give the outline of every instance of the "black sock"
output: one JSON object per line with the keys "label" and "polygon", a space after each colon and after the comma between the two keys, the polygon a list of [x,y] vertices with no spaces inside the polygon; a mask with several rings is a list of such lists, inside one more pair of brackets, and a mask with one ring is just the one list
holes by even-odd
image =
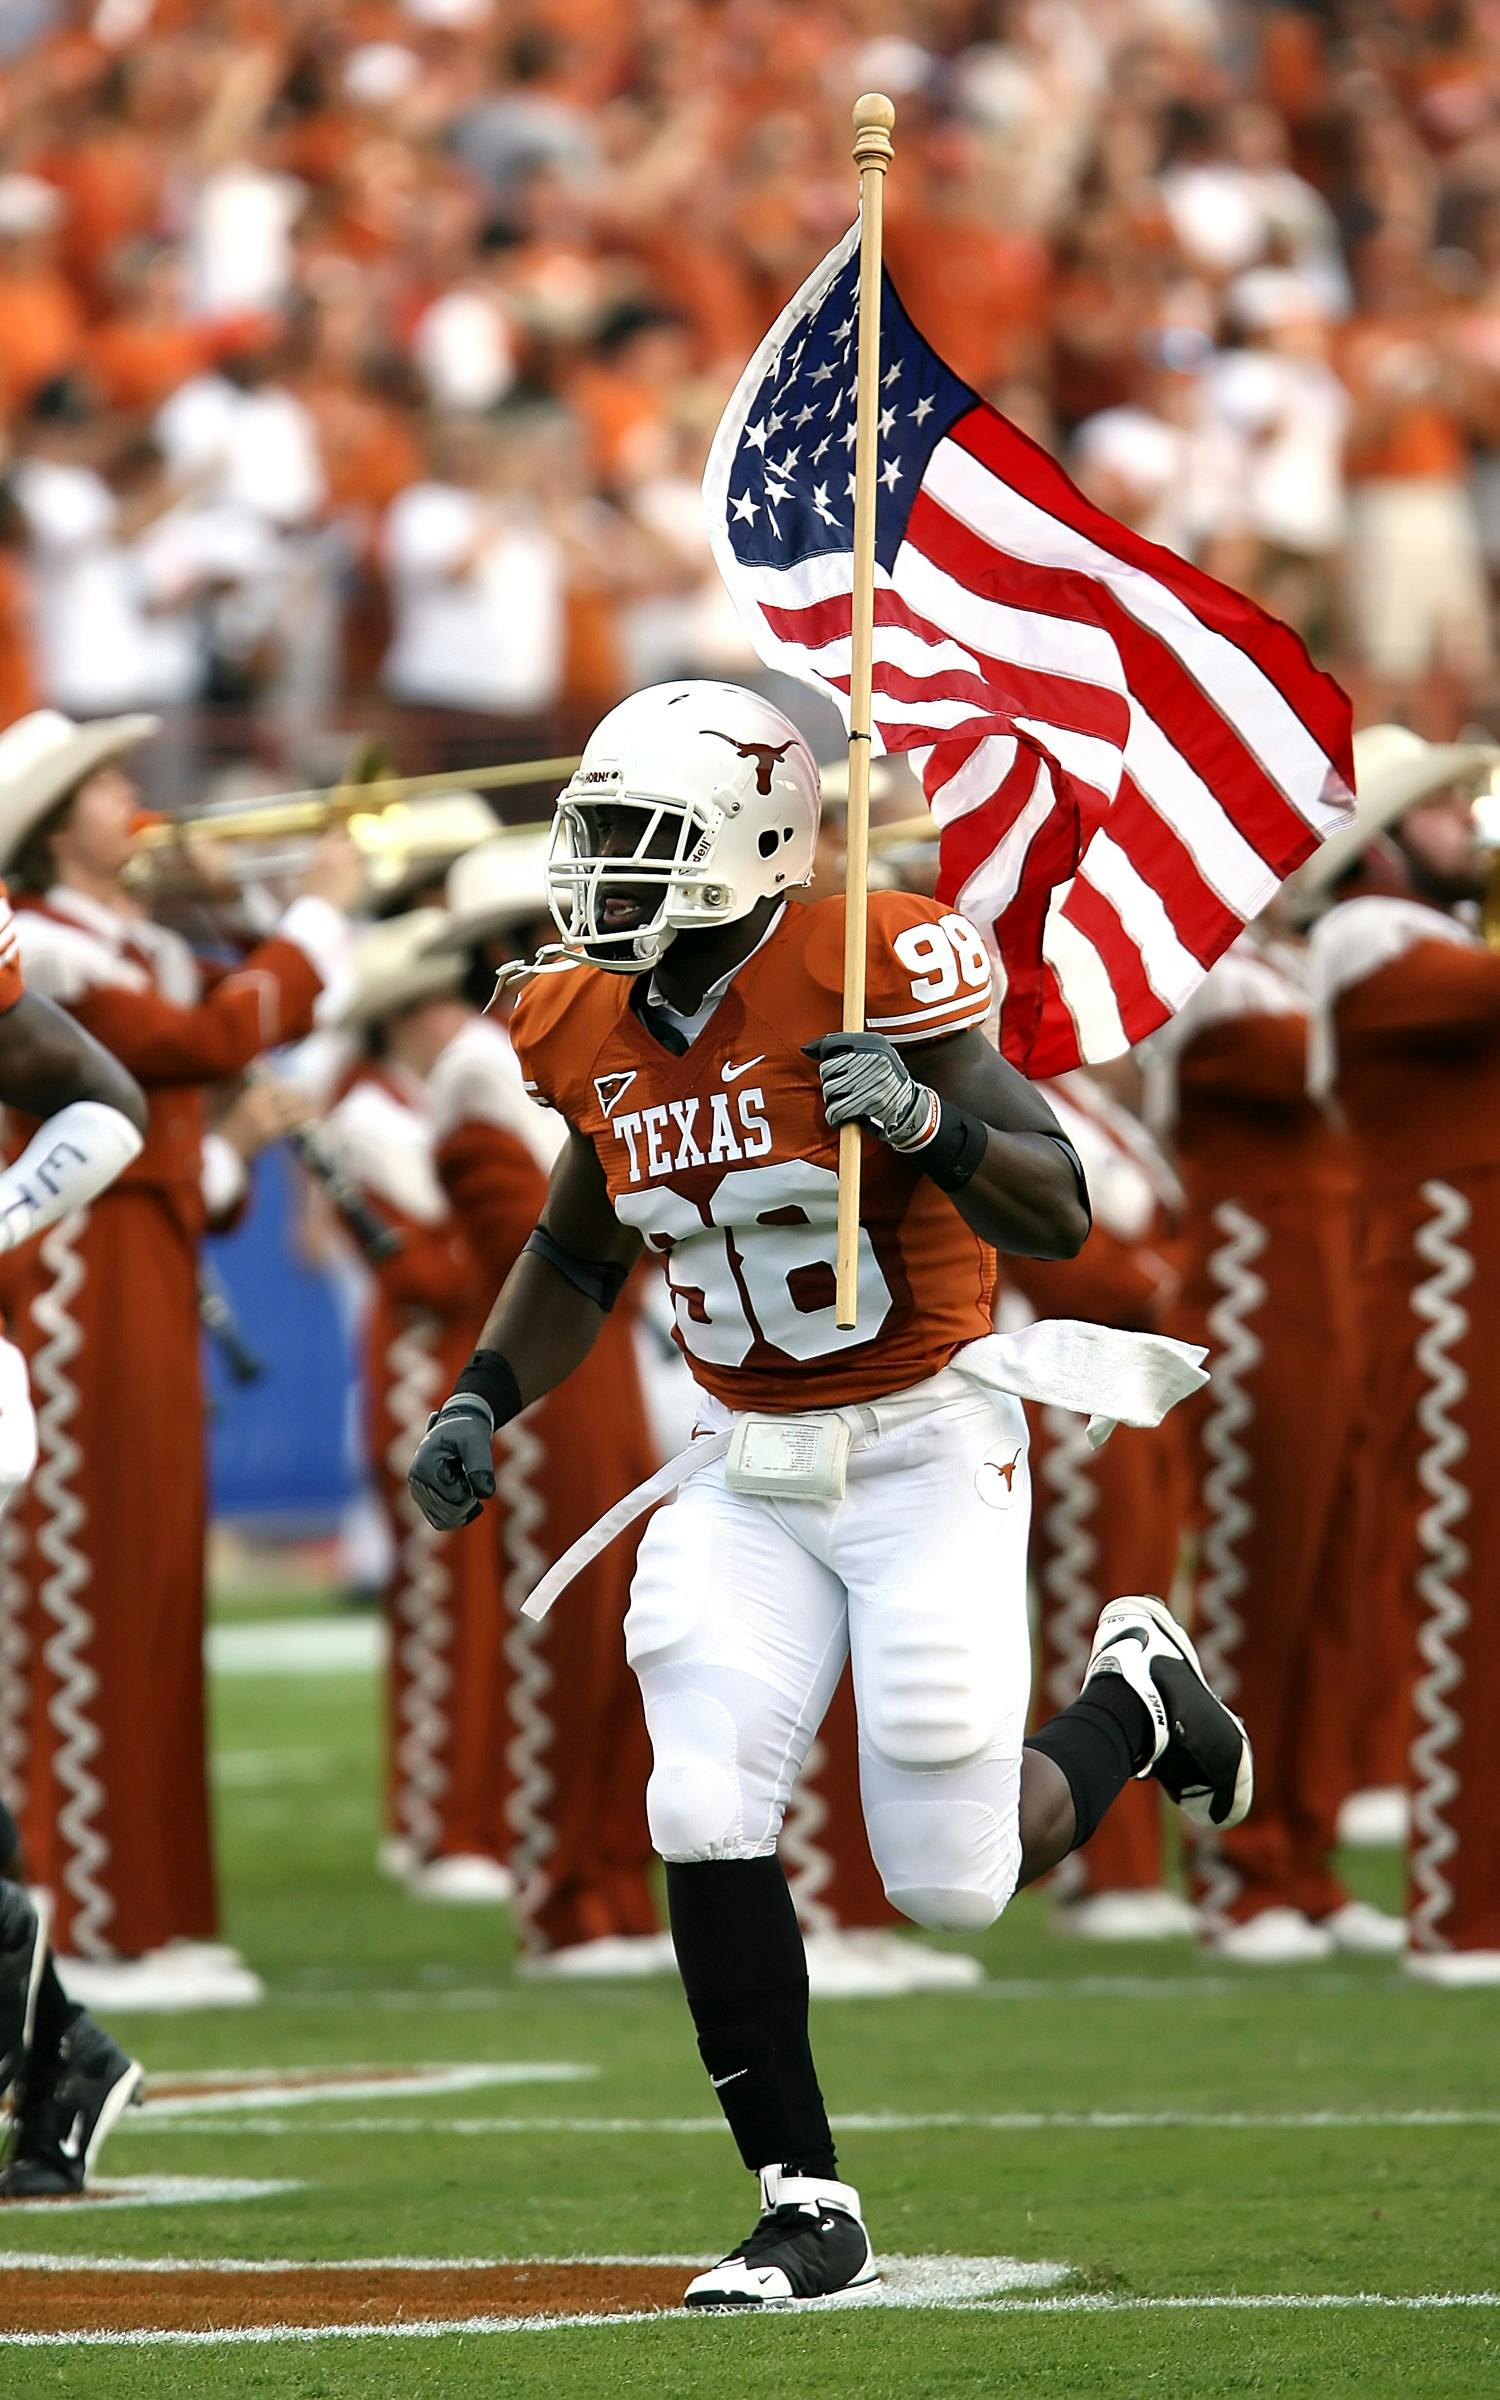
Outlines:
{"label": "black sock", "polygon": [[27,2067],[28,2081],[47,2080],[55,2069],[62,2039],[83,2012],[79,2005],[69,2001],[57,1975],[53,1957],[49,1952],[38,1988],[33,2040]]}
{"label": "black sock", "polygon": [[1126,1783],[1149,1759],[1154,1731],[1145,1705],[1117,1673],[1091,1677],[1079,1699],[1039,1728],[1026,1745],[1052,1759],[1067,1780],[1074,1804],[1075,1828],[1072,1849],[1085,1844]]}
{"label": "black sock", "polygon": [[817,2178],[836,2178],[837,2161],[808,2038],[808,1982],[804,1947],[783,1868],[772,1858],[667,1865],[666,1880],[672,1935],[701,2056],[744,2162],[753,2171],[774,2164]]}

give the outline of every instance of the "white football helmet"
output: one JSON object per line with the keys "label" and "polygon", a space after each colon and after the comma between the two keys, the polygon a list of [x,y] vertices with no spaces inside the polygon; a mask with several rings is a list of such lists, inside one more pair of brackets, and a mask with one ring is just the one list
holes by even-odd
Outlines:
{"label": "white football helmet", "polygon": [[556,808],[547,865],[549,904],[568,956],[631,975],[656,964],[678,932],[737,921],[762,900],[811,880],[820,812],[818,769],[806,740],[783,713],[751,691],[723,682],[685,681],[650,687],[619,704],[600,722]]}

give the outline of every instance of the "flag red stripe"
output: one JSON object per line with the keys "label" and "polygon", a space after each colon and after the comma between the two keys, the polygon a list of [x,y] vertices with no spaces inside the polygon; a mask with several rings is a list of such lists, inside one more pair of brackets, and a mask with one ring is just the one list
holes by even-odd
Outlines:
{"label": "flag red stripe", "polygon": [[[1138,693],[1159,729],[1225,809],[1240,833],[1271,866],[1284,873],[1314,846],[1317,837],[1162,641],[1141,626],[1098,583],[1091,583],[1097,621],[1106,623],[1119,649],[1129,688]],[[1006,562],[997,563],[993,545],[933,503],[931,529],[923,547],[950,575],[979,589],[988,575],[992,592]],[[1047,580],[1088,582],[1077,570],[1052,570]]]}
{"label": "flag red stripe", "polygon": [[1244,922],[1203,878],[1192,852],[1171,825],[1151,806],[1128,775],[1122,780],[1120,799],[1108,822],[1110,833],[1142,878],[1162,898],[1181,942],[1207,969],[1237,937]]}
{"label": "flag red stripe", "polygon": [[1300,637],[1258,605],[1176,555],[1108,516],[1080,492],[1056,461],[1006,419],[981,404],[955,424],[947,437],[1017,490],[1121,562],[1136,567],[1166,587],[1200,620],[1231,640],[1268,675],[1349,788],[1353,789],[1352,724],[1347,699],[1334,679],[1315,667]]}
{"label": "flag red stripe", "polygon": [[[876,655],[878,661],[880,628],[897,627],[928,643],[955,642],[974,659],[987,687],[980,692],[975,706],[1001,730],[1011,716],[1059,724],[1122,746],[1129,728],[1129,704],[1123,694],[1088,680],[1009,660],[979,648],[967,632],[945,626],[911,607],[897,592],[883,586],[875,595]],[[814,650],[849,636],[848,597],[841,595],[798,608],[766,606],[765,619],[779,638]],[[934,696],[960,698],[968,695],[934,681]],[[847,678],[827,678],[847,691]],[[903,736],[898,747],[926,737]],[[934,668],[934,677],[953,673],[952,669]],[[1010,605],[1020,605],[1011,594],[1005,595]]]}

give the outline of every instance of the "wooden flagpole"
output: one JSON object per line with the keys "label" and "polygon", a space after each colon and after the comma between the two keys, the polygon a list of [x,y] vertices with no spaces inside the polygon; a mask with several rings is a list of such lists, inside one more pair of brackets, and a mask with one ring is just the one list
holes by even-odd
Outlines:
{"label": "wooden flagpole", "polygon": [[[873,93],[860,96],[853,109],[853,157],[860,174],[860,260],[858,321],[849,760],[843,1013],[844,1032],[865,1030],[866,942],[873,631],[884,175],[893,157],[894,106],[888,97]],[[861,1159],[859,1126],[846,1123],[840,1134],[838,1182],[836,1325],[844,1331],[856,1327]]]}

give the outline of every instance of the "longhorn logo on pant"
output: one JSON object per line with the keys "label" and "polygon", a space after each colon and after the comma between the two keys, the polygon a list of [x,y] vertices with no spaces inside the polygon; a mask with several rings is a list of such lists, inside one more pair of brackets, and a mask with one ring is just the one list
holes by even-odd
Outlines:
{"label": "longhorn logo on pant", "polygon": [[977,1494],[987,1505],[998,1510],[1008,1508],[1013,1501],[1015,1477],[1026,1446],[1022,1443],[1008,1459],[992,1455],[981,1461],[974,1477]]}
{"label": "longhorn logo on pant", "polygon": [[747,743],[717,729],[705,728],[704,733],[725,740],[742,757],[756,760],[756,786],[759,796],[769,796],[772,789],[772,775],[774,767],[793,745],[791,738],[778,745],[759,743]]}

